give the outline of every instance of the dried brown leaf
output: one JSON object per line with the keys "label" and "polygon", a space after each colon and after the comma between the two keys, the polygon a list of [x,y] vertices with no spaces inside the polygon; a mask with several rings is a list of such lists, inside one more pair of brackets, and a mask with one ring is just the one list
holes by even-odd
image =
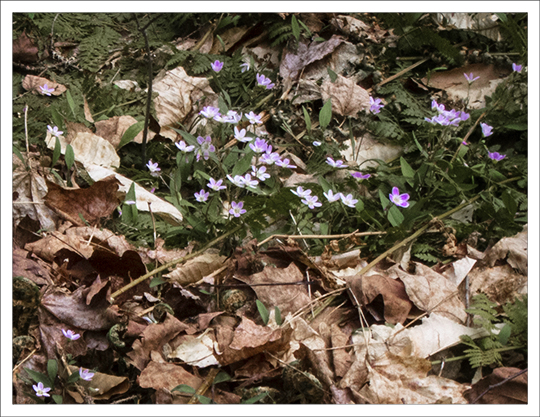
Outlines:
{"label": "dried brown leaf", "polygon": [[[77,383],[81,385],[95,400],[108,400],[114,395],[118,395],[126,393],[130,386],[128,378],[111,375],[98,372],[95,371],[91,381],[79,380]],[[77,403],[83,403],[83,399],[77,391],[72,391],[68,389],[67,392],[74,398]],[[79,367],[69,365],[71,373],[79,373]]]}
{"label": "dried brown leaf", "polygon": [[53,96],[59,96],[68,89],[65,86],[57,83],[46,78],[36,76],[32,75],[26,75],[22,83],[22,86],[25,90],[30,91],[34,94],[42,95],[40,87],[47,85],[48,89],[55,89],[50,94]]}
{"label": "dried brown leaf", "polygon": [[[528,371],[518,376],[509,380],[498,386],[493,387],[476,402],[478,404],[528,404]],[[493,373],[483,378],[475,384],[468,390],[464,393],[464,397],[471,403],[476,400],[482,394],[491,386],[498,384],[507,379],[512,377],[522,371],[518,368],[506,367],[502,368],[496,368]]]}
{"label": "dried brown leaf", "polygon": [[452,283],[442,275],[435,272],[430,268],[420,263],[413,263],[416,269],[414,274],[410,274],[398,268],[393,267],[392,269],[405,285],[406,291],[411,301],[421,310],[431,313],[437,313],[459,323],[464,324],[467,317],[464,304],[459,300],[457,286]]}
{"label": "dried brown leaf", "polygon": [[60,215],[78,226],[84,226],[85,224],[79,216],[80,214],[90,224],[97,224],[101,218],[110,216],[120,203],[117,194],[119,182],[115,177],[112,176],[96,182],[87,189],[66,189],[56,184],[49,181],[46,182],[49,190],[45,198],[45,204],[49,207],[57,211]]}
{"label": "dried brown leaf", "polygon": [[150,355],[152,351],[161,352],[164,345],[179,334],[190,327],[167,313],[164,322],[147,326],[143,333],[141,338],[136,340],[133,344],[133,351],[126,353],[132,364],[142,371],[150,360]]}
{"label": "dried brown leaf", "polygon": [[188,261],[184,264],[176,268],[170,273],[163,276],[182,285],[186,285],[190,283],[194,283],[218,269],[222,267],[226,257],[210,251]]}
{"label": "dried brown leaf", "polygon": [[497,261],[506,259],[509,265],[520,272],[524,275],[528,275],[528,268],[527,264],[528,258],[528,227],[526,224],[523,231],[512,237],[503,238],[487,251],[483,263],[493,267]]}
{"label": "dried brown leaf", "polygon": [[[406,320],[413,305],[405,289],[405,286],[401,280],[382,275],[371,275],[356,277],[350,282],[351,290],[359,301],[364,305],[368,305],[374,301],[377,296],[382,296],[384,304],[384,317],[385,321],[392,324],[402,323]],[[380,315],[375,313],[376,317]]]}
{"label": "dried brown leaf", "polygon": [[353,361],[350,355],[345,348],[338,349],[341,347],[348,345],[349,336],[342,332],[337,324],[332,324],[331,329],[331,336],[332,348],[335,348],[332,351],[332,356],[335,375],[340,378],[344,376],[350,368]]}
{"label": "dried brown leaf", "polygon": [[51,278],[46,264],[40,259],[34,256],[26,250],[18,248],[13,248],[13,276],[22,276],[27,278],[39,285],[43,285],[51,282]]}
{"label": "dried brown leaf", "polygon": [[[95,134],[105,139],[116,149],[120,143],[125,131],[131,126],[138,122],[134,117],[127,115],[115,116],[109,119],[96,122],[95,124],[96,130]],[[143,133],[142,130],[133,140],[133,142],[142,143]],[[148,131],[147,140],[150,140],[154,138],[156,134],[152,131]]]}
{"label": "dried brown leaf", "polygon": [[170,391],[177,386],[181,384],[187,385],[197,390],[201,385],[203,381],[201,378],[195,376],[188,372],[181,366],[171,363],[158,363],[151,360],[139,376],[139,385],[143,388],[152,388],[158,390],[164,388]]}
{"label": "dried brown leaf", "polygon": [[492,268],[482,268],[484,267],[474,268],[469,274],[469,282],[471,296],[482,292],[491,300],[501,305],[509,302],[513,302],[516,297],[528,293],[528,276],[517,273],[510,265],[506,264],[500,266],[496,266]]}
{"label": "dried brown leaf", "polygon": [[39,50],[35,42],[26,35],[25,30],[23,32],[18,38],[13,40],[12,51],[13,62],[17,62],[29,64],[36,63],[39,59]]}
{"label": "dried brown leaf", "polygon": [[332,105],[332,112],[344,116],[349,116],[356,117],[358,112],[368,109],[370,106],[370,97],[367,91],[357,85],[353,79],[338,75],[337,79],[333,82],[329,80],[325,80],[321,87],[321,91],[323,102],[325,102],[329,99],[331,99]]}

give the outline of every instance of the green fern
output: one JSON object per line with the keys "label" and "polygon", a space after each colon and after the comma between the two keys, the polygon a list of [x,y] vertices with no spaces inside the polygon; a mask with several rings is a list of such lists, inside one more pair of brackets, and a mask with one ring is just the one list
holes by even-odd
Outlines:
{"label": "green fern", "polygon": [[103,66],[109,55],[109,50],[113,45],[117,43],[120,38],[120,34],[106,26],[96,27],[91,36],[83,39],[79,45],[79,61],[82,68],[92,72],[97,72],[102,64]]}
{"label": "green fern", "polygon": [[268,36],[272,41],[271,45],[272,47],[280,45],[286,43],[289,39],[293,38],[292,27],[290,21],[283,21],[281,22],[277,22],[271,25],[268,31]]}
{"label": "green fern", "polygon": [[527,298],[526,296],[521,300],[516,299],[515,303],[507,303],[503,308],[508,318],[503,321],[510,326],[510,337],[507,332],[505,339],[501,338],[504,329],[499,329],[500,322],[496,308],[497,304],[489,300],[485,294],[479,294],[473,297],[473,306],[465,311],[474,315],[474,323],[485,329],[490,334],[483,338],[475,340],[468,336],[464,335],[460,336],[462,343],[469,347],[464,352],[472,368],[491,365],[495,363],[502,367],[502,358],[500,352],[514,348],[524,348],[527,344]]}

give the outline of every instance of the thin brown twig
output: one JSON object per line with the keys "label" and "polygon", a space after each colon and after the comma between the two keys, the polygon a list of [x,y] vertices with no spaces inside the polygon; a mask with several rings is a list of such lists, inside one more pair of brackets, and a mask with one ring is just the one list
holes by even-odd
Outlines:
{"label": "thin brown twig", "polygon": [[258,243],[257,246],[259,247],[273,239],[332,239],[345,238],[355,236],[366,236],[386,234],[386,232],[360,232],[356,231],[354,232],[345,234],[327,235],[294,235],[276,234],[269,237]]}
{"label": "thin brown twig", "polygon": [[487,389],[478,396],[471,404],[475,404],[476,403],[486,394],[491,390],[497,387],[502,385],[507,382],[527,372],[528,372],[528,368],[525,368],[525,369],[503,380],[498,383],[491,385],[489,385]]}

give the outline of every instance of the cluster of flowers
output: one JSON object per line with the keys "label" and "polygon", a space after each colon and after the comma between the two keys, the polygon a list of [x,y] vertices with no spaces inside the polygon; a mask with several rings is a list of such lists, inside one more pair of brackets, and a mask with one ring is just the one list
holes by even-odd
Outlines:
{"label": "cluster of flowers", "polygon": [[437,109],[438,115],[431,118],[425,117],[425,120],[433,124],[439,124],[443,126],[458,126],[461,121],[465,121],[469,119],[470,115],[468,113],[454,110],[446,110],[444,104],[437,104],[436,100],[432,100],[431,109]]}

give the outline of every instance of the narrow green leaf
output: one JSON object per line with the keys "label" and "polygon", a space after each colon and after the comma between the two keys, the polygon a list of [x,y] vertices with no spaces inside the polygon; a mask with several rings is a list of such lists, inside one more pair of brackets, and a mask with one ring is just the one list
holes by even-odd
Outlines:
{"label": "narrow green leaf", "polygon": [[303,27],[306,32],[308,37],[310,38],[312,37],[312,33],[311,32],[307,26],[306,24],[305,24],[300,20],[297,22]]}
{"label": "narrow green leaf", "polygon": [[508,341],[511,334],[511,327],[509,324],[505,324],[501,330],[500,331],[498,335],[499,342],[504,346],[506,345]]}
{"label": "narrow green leaf", "polygon": [[41,373],[28,368],[24,368],[25,370],[32,379],[37,383],[42,382],[45,387],[53,387],[53,385],[49,377]]}
{"label": "narrow green leaf", "polygon": [[256,302],[257,307],[262,319],[264,324],[267,325],[269,318],[269,313],[267,309],[261,301],[257,299]]}
{"label": "narrow green leaf", "polygon": [[91,226],[88,221],[84,218],[83,214],[79,212],[78,215],[79,217],[83,222],[86,226],[91,227]]}
{"label": "narrow green leaf", "polygon": [[504,13],[495,13],[496,16],[504,23],[506,23],[508,19],[506,14]]}
{"label": "narrow green leaf", "polygon": [[295,40],[299,41],[300,35],[300,28],[297,20],[295,16],[293,14],[292,16],[291,21],[291,25],[293,36],[297,39]]}
{"label": "narrow green leaf", "polygon": [[52,399],[54,400],[56,404],[63,404],[63,399],[61,395],[54,394],[53,396],[52,394]]}
{"label": "narrow green leaf", "polygon": [[379,189],[379,196],[383,209],[386,209],[390,203],[390,201],[382,191],[382,190]]}
{"label": "narrow green leaf", "polygon": [[328,72],[331,82],[333,83],[335,82],[337,78],[337,74],[331,69],[328,66],[327,71]]}
{"label": "narrow green leaf", "polygon": [[282,319],[280,310],[276,305],[274,310],[275,312],[275,320],[277,325],[280,326],[281,326],[282,323]]}
{"label": "narrow green leaf", "polygon": [[71,169],[73,165],[75,160],[74,155],[74,151],[71,145],[69,144],[66,145],[65,156],[65,161],[68,169]]}
{"label": "narrow green leaf", "polygon": [[303,106],[302,106],[305,122],[306,126],[306,130],[309,132],[311,132],[311,120],[309,115],[305,107]]}
{"label": "narrow green leaf", "polygon": [[77,372],[73,372],[68,378],[66,382],[68,385],[76,382],[80,379],[80,375],[78,371]]}
{"label": "narrow green leaf", "polygon": [[25,166],[27,166],[26,162],[22,154],[19,150],[19,149],[14,146],[11,148],[13,149],[13,153],[22,161]]}
{"label": "narrow green leaf", "polygon": [[400,157],[401,169],[403,176],[410,178],[413,178],[415,173],[415,172],[405,159],[402,157]]}
{"label": "narrow green leaf", "polygon": [[47,363],[47,370],[50,380],[54,382],[58,373],[58,365],[56,360],[54,359],[49,359]]}
{"label": "narrow green leaf", "polygon": [[404,219],[404,216],[398,208],[397,206],[393,205],[392,206],[388,212],[388,219],[392,225],[392,226],[397,227],[401,225]]}
{"label": "narrow green leaf", "polygon": [[52,159],[51,168],[56,164],[61,154],[61,146],[60,141],[58,137],[55,137],[55,146]]}
{"label": "narrow green leaf", "polygon": [[229,109],[225,101],[221,95],[218,98],[218,107],[220,111],[221,114],[226,115]]}
{"label": "narrow green leaf", "polygon": [[73,99],[69,90],[66,90],[66,96],[68,103],[69,106],[75,119],[76,121],[77,119],[75,103]]}
{"label": "narrow green leaf", "polygon": [[185,393],[194,394],[196,393],[196,390],[192,387],[188,385],[184,384],[180,384],[171,390],[171,392],[176,391],[177,391]]}
{"label": "narrow green leaf", "polygon": [[136,123],[131,126],[125,131],[117,148],[118,149],[119,149],[129,143],[143,130],[144,126],[144,121],[141,121]]}
{"label": "narrow green leaf", "polygon": [[58,111],[55,107],[51,107],[50,109],[51,113],[51,117],[54,124],[56,126],[60,129],[58,130],[63,130],[63,128],[64,122],[62,117]]}
{"label": "narrow green leaf", "polygon": [[326,128],[330,122],[332,117],[332,106],[331,99],[328,99],[321,109],[319,115],[319,123],[322,130],[326,129]]}

